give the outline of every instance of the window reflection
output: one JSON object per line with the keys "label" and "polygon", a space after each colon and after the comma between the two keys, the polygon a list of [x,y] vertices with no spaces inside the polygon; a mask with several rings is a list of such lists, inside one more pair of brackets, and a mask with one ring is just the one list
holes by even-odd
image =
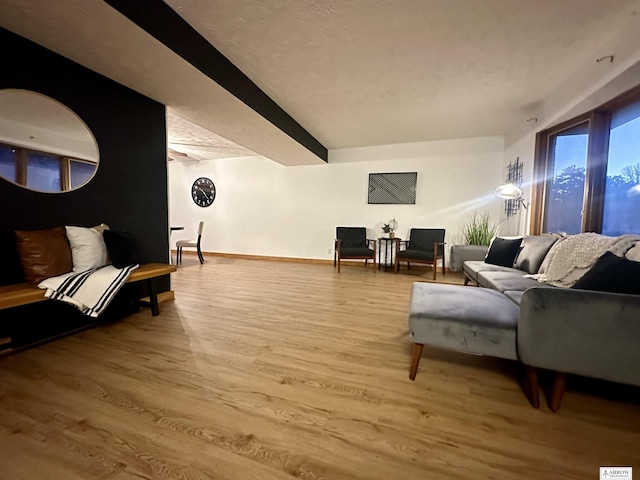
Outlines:
{"label": "window reflection", "polygon": [[0,176],[5,178],[13,182],[17,182],[16,154],[15,150],[11,148],[0,145]]}
{"label": "window reflection", "polygon": [[94,174],[96,168],[95,164],[84,162],[72,160],[70,162],[70,174],[71,188],[75,188],[82,185],[90,180]]}
{"label": "window reflection", "polygon": [[98,168],[99,154],[95,139],[85,123],[72,111],[64,105],[53,99],[39,93],[20,89],[0,89],[0,177],[23,187],[37,191],[51,193],[68,191],[80,187],[90,181]]}
{"label": "window reflection", "polygon": [[27,187],[36,190],[46,192],[57,192],[61,191],[60,161],[55,157],[32,153],[27,156]]}

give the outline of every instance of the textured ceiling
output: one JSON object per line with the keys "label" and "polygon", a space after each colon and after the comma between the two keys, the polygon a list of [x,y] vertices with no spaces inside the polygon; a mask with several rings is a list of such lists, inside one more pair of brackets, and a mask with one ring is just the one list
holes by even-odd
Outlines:
{"label": "textured ceiling", "polygon": [[600,43],[619,32],[639,5],[637,1],[605,0],[371,0],[303,0],[259,2],[252,0],[165,0],[185,19],[281,106],[328,148],[386,144],[442,139],[505,134],[514,123],[525,121],[528,113],[585,61],[595,61]]}
{"label": "textured ceiling", "polygon": [[[605,47],[639,21],[640,0],[262,0],[165,0],[176,11],[328,149],[505,134],[530,119],[544,100],[563,88],[571,93],[566,84],[584,65],[611,53]],[[285,165],[323,163],[179,57],[100,0],[3,0],[0,4],[0,24],[167,105],[180,118],[187,119],[223,138],[220,153],[236,149],[230,140],[242,146],[235,153],[257,152]],[[169,138],[176,136],[169,121]]]}
{"label": "textured ceiling", "polygon": [[181,117],[168,110],[167,115],[168,147],[174,151],[186,154],[186,157],[176,156],[173,159],[182,161],[197,160],[207,160],[223,158],[230,158],[248,156],[255,156],[255,153],[232,142]]}

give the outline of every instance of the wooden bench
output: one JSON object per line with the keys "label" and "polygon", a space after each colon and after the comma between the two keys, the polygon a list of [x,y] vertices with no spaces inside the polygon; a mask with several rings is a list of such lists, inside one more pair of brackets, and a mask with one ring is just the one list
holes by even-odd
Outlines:
{"label": "wooden bench", "polygon": [[[176,266],[167,264],[157,263],[150,263],[141,265],[130,274],[127,283],[131,283],[146,280],[148,289],[149,300],[139,300],[138,304],[146,307],[150,307],[153,316],[159,315],[158,296],[154,283],[154,279],[176,271]],[[42,301],[49,299],[45,295],[45,290],[40,288],[34,287],[27,283],[17,284],[4,286],[0,286],[0,310]]]}

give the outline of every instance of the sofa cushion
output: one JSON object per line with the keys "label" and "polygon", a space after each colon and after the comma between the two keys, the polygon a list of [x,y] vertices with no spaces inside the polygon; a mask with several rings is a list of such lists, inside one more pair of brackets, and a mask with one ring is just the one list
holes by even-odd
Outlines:
{"label": "sofa cushion", "polygon": [[478,274],[483,271],[501,271],[508,272],[513,270],[512,268],[495,265],[486,263],[484,260],[473,261],[465,261],[463,264],[463,271],[466,276],[472,280],[477,283],[478,281]]}
{"label": "sofa cushion", "polygon": [[485,262],[491,264],[507,267],[513,267],[514,263],[522,242],[522,238],[518,238],[508,239],[500,237],[495,237],[491,243]]}
{"label": "sofa cushion", "polygon": [[511,271],[505,272],[495,272],[483,271],[478,274],[478,282],[480,286],[493,289],[502,292],[511,290],[512,291],[523,291],[532,287],[546,286],[531,278],[525,277],[523,272],[512,268]]}
{"label": "sofa cushion", "polygon": [[522,298],[523,295],[526,290],[525,291],[515,290],[508,290],[503,292],[504,295],[518,306],[520,305]]}
{"label": "sofa cushion", "polygon": [[63,225],[49,229],[26,231],[15,231],[16,247],[24,274],[25,280],[35,286],[44,279],[70,272],[72,268],[72,257],[70,245]]}
{"label": "sofa cushion", "polygon": [[515,262],[515,268],[523,271],[529,274],[537,274],[545,257],[551,248],[560,237],[552,235],[528,235],[523,238],[522,245]]}
{"label": "sofa cushion", "polygon": [[428,261],[432,261],[434,257],[433,249],[429,250],[406,249],[398,252],[397,255],[398,259],[408,259]]}
{"label": "sofa cushion", "polygon": [[516,343],[516,334],[519,315],[519,309],[514,303],[498,292],[488,289],[422,282],[414,282],[412,286],[408,322],[412,342],[461,351],[516,360],[518,357]]}
{"label": "sofa cushion", "polygon": [[571,288],[577,289],[601,291],[605,292],[631,294],[640,294],[640,262],[636,262],[623,257],[619,257],[611,252],[605,252],[596,262]]}

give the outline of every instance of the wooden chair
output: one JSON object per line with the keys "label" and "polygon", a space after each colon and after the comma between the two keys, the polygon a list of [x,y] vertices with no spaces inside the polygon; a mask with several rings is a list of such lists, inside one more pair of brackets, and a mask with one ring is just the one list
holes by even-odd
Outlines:
{"label": "wooden chair", "polygon": [[425,263],[431,265],[433,270],[433,279],[436,280],[437,264],[438,259],[442,259],[442,274],[445,275],[445,229],[434,229],[412,228],[410,231],[409,240],[401,240],[396,243],[395,261],[394,268],[396,274],[399,270],[399,263],[402,261],[407,262],[408,269],[410,269],[410,263]]}
{"label": "wooden chair", "polygon": [[[376,239],[366,239],[366,227],[336,227],[336,236],[334,250],[334,269],[337,263],[338,273],[340,273],[340,265],[342,259],[365,259],[365,268],[369,259],[373,259],[373,266],[375,271],[376,261]],[[369,248],[372,244],[373,248]]]}
{"label": "wooden chair", "polygon": [[177,248],[176,259],[177,263],[182,263],[182,249],[186,247],[189,248],[196,248],[199,260],[202,265],[204,262],[204,258],[201,251],[201,239],[203,231],[204,222],[200,220],[198,228],[198,235],[196,240],[178,240],[176,243],[176,250]]}

